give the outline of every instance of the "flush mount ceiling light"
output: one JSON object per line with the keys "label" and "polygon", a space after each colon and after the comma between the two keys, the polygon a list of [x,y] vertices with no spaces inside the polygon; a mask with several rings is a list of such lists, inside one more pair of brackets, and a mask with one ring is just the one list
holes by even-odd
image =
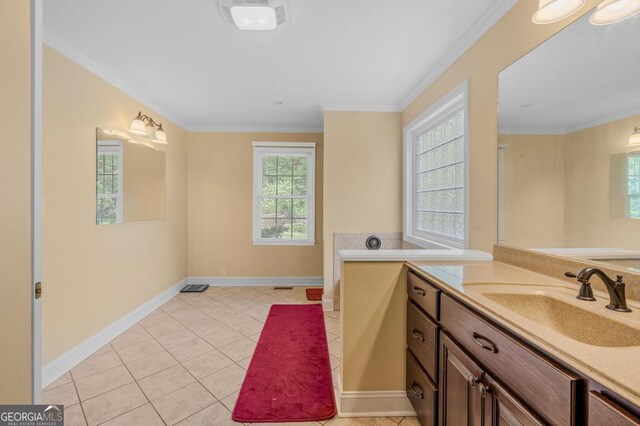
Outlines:
{"label": "flush mount ceiling light", "polygon": [[228,22],[235,24],[238,29],[249,31],[268,31],[276,29],[287,21],[287,15],[285,11],[285,0],[219,0],[221,13]]}
{"label": "flush mount ceiling light", "polygon": [[630,137],[628,142],[627,147],[636,147],[640,146],[640,127],[636,127],[635,126],[634,131]]}
{"label": "flush mount ceiling light", "polygon": [[150,117],[139,112],[137,116],[133,119],[129,129],[129,133],[137,135],[145,136],[155,143],[162,144],[166,144],[168,143],[165,132],[161,123],[157,123]]}
{"label": "flush mount ceiling light", "polygon": [[616,23],[622,21],[640,13],[640,0],[605,0],[599,5],[598,5],[596,10],[590,18],[590,23],[597,25],[606,25]]}
{"label": "flush mount ceiling light", "polygon": [[562,20],[575,13],[585,4],[585,0],[539,0],[539,8],[532,18],[534,23],[539,24],[548,24]]}

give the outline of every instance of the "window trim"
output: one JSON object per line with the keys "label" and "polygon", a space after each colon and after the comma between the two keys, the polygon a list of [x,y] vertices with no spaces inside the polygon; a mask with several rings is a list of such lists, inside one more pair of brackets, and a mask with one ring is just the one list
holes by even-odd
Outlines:
{"label": "window trim", "polygon": [[[315,191],[316,181],[315,177],[316,161],[316,144],[312,142],[263,142],[255,141],[252,143],[253,149],[253,190],[252,239],[253,245],[301,246],[316,245],[315,234],[315,218],[316,208]],[[308,206],[307,229],[307,239],[303,240],[264,238],[261,237],[261,216],[262,194],[262,163],[261,159],[264,154],[270,154],[285,155],[289,153],[292,154],[298,154],[303,153],[309,155],[309,164],[307,176],[307,198]]]}
{"label": "window trim", "polygon": [[[469,124],[468,79],[444,96],[432,106],[405,126],[403,132],[403,239],[420,247],[429,249],[438,248],[451,248],[464,249],[469,247]],[[461,102],[463,104],[464,112],[464,236],[463,241],[417,230],[415,208],[415,196],[416,181],[415,172],[415,138],[416,134],[428,127],[448,113]]]}
{"label": "window trim", "polygon": [[[119,141],[100,141],[96,150],[96,179],[98,175],[98,156],[102,153],[114,153],[118,154],[118,194],[114,197],[110,197],[116,199],[116,221],[114,225],[121,223],[123,223],[124,183],[124,148]],[[101,198],[98,192],[98,187],[96,184],[96,225],[107,225],[103,223],[98,223],[98,199]],[[104,199],[104,194],[102,194]]]}

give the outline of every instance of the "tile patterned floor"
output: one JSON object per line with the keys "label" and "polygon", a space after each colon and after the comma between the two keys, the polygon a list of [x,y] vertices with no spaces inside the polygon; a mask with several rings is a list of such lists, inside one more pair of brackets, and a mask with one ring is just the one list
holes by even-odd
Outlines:
{"label": "tile patterned floor", "polygon": [[[179,294],[47,387],[43,393],[43,402],[65,404],[66,425],[193,425],[229,425],[238,424],[231,419],[231,412],[271,304],[307,303],[304,289],[299,287],[292,290],[276,290],[270,287],[212,287],[204,293]],[[407,426],[418,425],[416,418],[394,418],[348,419],[339,417],[323,423],[288,423],[288,425],[318,425]],[[325,318],[334,382],[339,364],[339,312],[325,312]]]}

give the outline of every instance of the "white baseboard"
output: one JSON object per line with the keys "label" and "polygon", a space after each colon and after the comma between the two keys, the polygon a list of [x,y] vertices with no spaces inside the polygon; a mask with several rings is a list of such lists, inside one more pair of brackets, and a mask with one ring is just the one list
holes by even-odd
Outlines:
{"label": "white baseboard", "polygon": [[333,299],[324,299],[323,297],[322,302],[324,312],[325,311],[334,311],[334,303]]}
{"label": "white baseboard", "polygon": [[211,286],[323,286],[323,277],[319,276],[291,277],[230,277],[217,276],[213,277],[188,277],[188,284],[207,284]]}
{"label": "white baseboard", "polygon": [[175,296],[186,283],[186,278],[156,296],[139,307],[94,335],[85,340],[43,367],[42,374],[42,387],[44,388],[95,352],[150,313]]}
{"label": "white baseboard", "polygon": [[338,380],[336,394],[338,413],[338,417],[393,417],[416,416],[416,413],[406,395],[406,391],[343,391],[342,386],[341,379],[338,375]]}

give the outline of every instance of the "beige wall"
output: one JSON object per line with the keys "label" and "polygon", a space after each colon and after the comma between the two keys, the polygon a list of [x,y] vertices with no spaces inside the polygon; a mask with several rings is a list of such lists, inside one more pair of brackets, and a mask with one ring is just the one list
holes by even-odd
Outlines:
{"label": "beige wall", "polygon": [[[226,275],[230,277],[322,276],[323,216],[322,204],[323,190],[323,135],[315,133],[190,133],[188,146],[189,202],[189,276],[211,277],[221,275],[221,268],[226,268]],[[252,245],[253,156],[252,141],[316,142],[316,246],[276,246]]]}
{"label": "beige wall", "polygon": [[123,221],[126,222],[165,218],[166,204],[166,154],[162,151],[157,151],[143,144],[125,143],[123,151]]}
{"label": "beige wall", "polygon": [[469,131],[470,135],[469,162],[469,238],[470,248],[490,251],[497,238],[497,146],[498,74],[502,70],[588,11],[597,4],[598,0],[587,0],[586,5],[579,13],[558,23],[549,25],[537,25],[532,22],[531,18],[538,6],[537,1],[520,1],[477,42],[443,74],[411,103],[402,114],[403,124],[408,123],[464,81],[469,79]]}
{"label": "beige wall", "polygon": [[611,214],[610,193],[610,159],[612,154],[626,153],[626,145],[633,130],[640,122],[640,115],[630,117],[565,135],[566,155],[566,216],[565,223],[567,247],[611,247],[636,250],[640,250],[640,220],[628,218],[613,218]]}
{"label": "beige wall", "polygon": [[333,299],[333,234],[338,233],[379,232],[402,232],[402,133],[400,113],[367,112],[324,112],[325,153],[324,158],[325,169],[324,180],[324,267],[325,299]]}
{"label": "beige wall", "polygon": [[[43,178],[44,182],[43,265],[45,292],[43,299],[43,362],[47,363],[125,315],[184,278],[186,274],[187,198],[187,159],[186,132],[151,110],[49,47],[44,49],[44,151]],[[96,208],[95,155],[95,127],[126,131],[132,118],[140,109],[165,124],[169,144],[162,148],[167,151],[167,211],[165,220],[128,223],[110,226],[96,226],[95,221]]]}
{"label": "beige wall", "polygon": [[0,167],[0,266],[0,404],[26,404],[31,402],[31,234],[31,130],[31,73],[30,2],[19,0],[5,0],[0,3],[0,80],[0,129],[2,129]]}
{"label": "beige wall", "polygon": [[504,177],[503,186],[504,190],[503,207],[504,214],[502,243],[514,246],[534,248],[539,247],[564,247],[565,219],[565,154],[564,135],[500,135],[499,141],[504,147],[503,153]]}

